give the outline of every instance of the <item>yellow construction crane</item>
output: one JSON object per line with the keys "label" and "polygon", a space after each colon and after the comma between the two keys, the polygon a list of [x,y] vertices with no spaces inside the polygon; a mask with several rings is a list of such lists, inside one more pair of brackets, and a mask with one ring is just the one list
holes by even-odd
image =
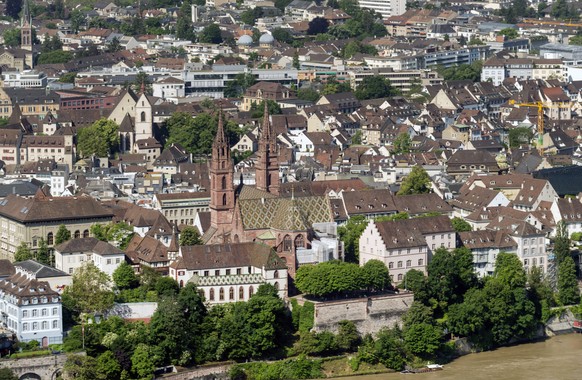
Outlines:
{"label": "yellow construction crane", "polygon": [[538,118],[537,126],[538,128],[538,138],[537,147],[539,152],[543,157],[544,150],[543,146],[544,124],[544,109],[548,109],[565,108],[562,106],[550,105],[543,102],[539,101],[528,103],[519,103],[512,99],[509,100],[509,104],[514,105],[521,107],[528,107],[537,108]]}

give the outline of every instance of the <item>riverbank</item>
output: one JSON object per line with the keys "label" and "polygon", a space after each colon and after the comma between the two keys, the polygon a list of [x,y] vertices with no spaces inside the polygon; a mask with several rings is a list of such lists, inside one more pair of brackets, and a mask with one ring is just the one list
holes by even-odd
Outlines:
{"label": "riverbank", "polygon": [[[346,355],[324,358],[303,358],[298,360],[307,360],[319,363],[320,375],[315,378],[325,378],[338,380],[359,378],[357,380],[374,380],[399,378],[399,372],[387,368],[381,364],[370,364],[356,360],[355,354]],[[482,354],[484,357],[497,356],[497,353],[518,352],[523,349],[528,353],[532,347],[544,346],[548,344],[553,346],[557,342],[568,342],[574,345],[579,344],[578,356],[582,351],[582,335],[571,332],[551,337],[543,336],[487,351],[477,351],[465,349],[457,351],[456,355],[448,357],[446,361],[442,360],[439,364],[445,364],[446,370],[457,367],[457,363],[463,363],[466,357],[478,357]],[[164,376],[163,379],[180,380],[203,380],[212,378],[227,379],[232,365],[222,363],[215,366],[209,365],[174,374]],[[290,362],[299,358],[295,358],[267,363],[263,362],[243,363],[238,366],[242,368],[263,364],[264,366],[281,364],[288,367]],[[438,379],[442,378],[449,379],[446,375],[439,375]],[[417,363],[417,368],[428,363]],[[547,379],[554,379],[559,377],[547,377]],[[544,380],[538,376],[537,380]],[[480,361],[475,358],[471,361]],[[467,377],[458,377],[462,380]],[[490,378],[485,376],[483,380]],[[561,380],[567,379],[560,377]]]}

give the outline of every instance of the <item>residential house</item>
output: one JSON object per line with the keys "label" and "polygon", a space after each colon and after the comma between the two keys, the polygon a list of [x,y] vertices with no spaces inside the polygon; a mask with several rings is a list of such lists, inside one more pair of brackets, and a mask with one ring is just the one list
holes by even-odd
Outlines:
{"label": "residential house", "polygon": [[481,277],[493,275],[497,255],[501,252],[517,253],[518,245],[507,233],[502,231],[482,230],[477,231],[459,232],[459,246],[464,247],[470,250],[473,256],[473,263],[476,273]]}
{"label": "residential house", "polygon": [[54,252],[55,268],[67,273],[72,274],[78,268],[91,261],[98,269],[112,277],[114,272],[121,263],[125,262],[125,253],[121,250],[111,244],[97,239],[93,237],[71,239],[56,246]]}
{"label": "residential house", "polygon": [[401,283],[407,271],[415,269],[426,273],[426,269],[434,251],[439,248],[455,249],[456,245],[456,234],[449,218],[445,216],[418,218],[381,222],[371,221],[362,234],[359,241],[359,247],[360,265],[364,265],[368,260],[376,259],[385,263],[389,270],[394,282]]}

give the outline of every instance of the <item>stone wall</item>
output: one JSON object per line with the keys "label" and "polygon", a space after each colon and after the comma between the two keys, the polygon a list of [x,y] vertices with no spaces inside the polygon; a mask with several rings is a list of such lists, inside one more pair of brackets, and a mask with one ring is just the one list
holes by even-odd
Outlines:
{"label": "stone wall", "polygon": [[63,353],[58,355],[51,355],[38,357],[15,359],[4,359],[0,361],[0,367],[4,367],[12,369],[17,376],[20,377],[26,374],[33,374],[38,376],[42,380],[51,380],[56,379],[57,372],[61,370],[67,358]]}
{"label": "stone wall", "polygon": [[315,331],[326,331],[337,332],[339,322],[343,320],[349,320],[354,322],[360,334],[376,334],[382,327],[391,327],[395,324],[401,325],[403,315],[409,309],[413,302],[413,294],[409,292],[397,294],[391,294],[360,298],[319,302],[314,302],[315,307],[314,326]]}
{"label": "stone wall", "polygon": [[221,365],[203,366],[194,369],[174,374],[164,375],[163,377],[159,377],[156,379],[173,380],[207,380],[228,379],[228,372],[230,368],[231,364],[219,364]]}

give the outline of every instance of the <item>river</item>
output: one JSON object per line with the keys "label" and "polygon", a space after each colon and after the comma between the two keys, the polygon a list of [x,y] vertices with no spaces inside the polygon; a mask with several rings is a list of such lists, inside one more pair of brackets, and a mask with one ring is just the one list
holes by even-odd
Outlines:
{"label": "river", "polygon": [[515,380],[582,380],[582,334],[568,334],[550,338],[544,341],[500,348],[496,350],[463,356],[446,365],[443,371],[423,374],[406,375],[395,373],[342,378],[338,378],[335,380],[402,380],[408,377],[418,380],[488,380],[492,379]]}

